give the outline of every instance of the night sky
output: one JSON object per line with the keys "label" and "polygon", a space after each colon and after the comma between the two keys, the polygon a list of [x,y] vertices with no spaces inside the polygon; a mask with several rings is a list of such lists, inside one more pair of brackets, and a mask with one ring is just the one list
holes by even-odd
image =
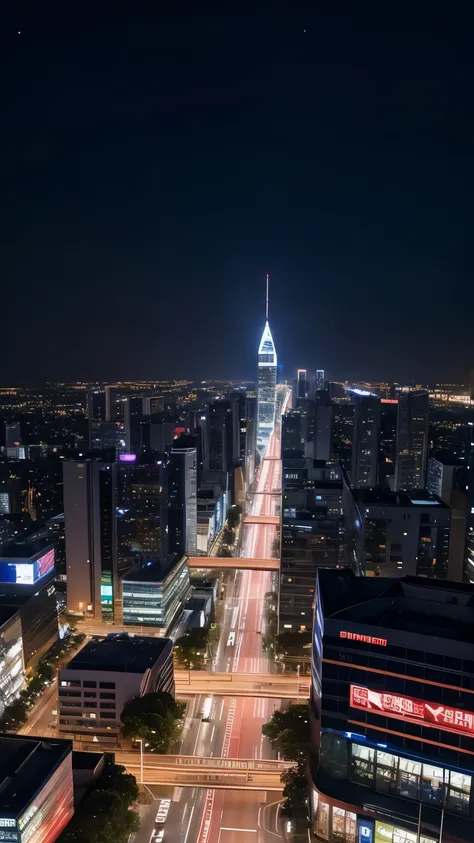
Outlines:
{"label": "night sky", "polygon": [[[409,7],[354,4],[353,13],[337,13],[335,3],[261,2],[109,4],[97,3],[10,3],[0,19],[2,76],[0,267],[3,318],[0,339],[3,384],[22,379],[70,379],[254,377],[256,352],[264,318],[265,272],[271,274],[271,324],[283,377],[292,378],[294,367],[325,368],[330,377],[435,381],[466,379],[474,366],[472,318],[473,288],[474,116],[471,31],[467,20],[455,19],[453,6],[413,4]],[[136,8],[168,7],[168,11],[136,12]]]}

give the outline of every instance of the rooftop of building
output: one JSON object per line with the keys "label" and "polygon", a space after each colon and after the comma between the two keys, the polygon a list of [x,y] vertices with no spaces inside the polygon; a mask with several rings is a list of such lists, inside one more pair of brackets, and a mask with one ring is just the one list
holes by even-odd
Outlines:
{"label": "rooftop of building", "polygon": [[172,651],[172,641],[167,638],[154,638],[142,636],[130,636],[126,633],[111,634],[106,637],[94,637],[68,664],[63,670],[114,672],[141,674],[153,667],[162,655]]}
{"label": "rooftop of building", "polygon": [[421,489],[393,492],[385,488],[369,488],[365,489],[352,489],[352,493],[356,502],[362,506],[376,505],[385,506],[424,507],[434,507],[442,509],[449,509],[449,505],[436,496],[429,493],[428,491]]}
{"label": "rooftop of building", "polygon": [[26,541],[12,541],[0,546],[0,557],[3,559],[15,559],[34,560],[41,555],[54,547],[54,543],[51,542],[52,539],[42,538],[30,539]]}
{"label": "rooftop of building", "polygon": [[364,625],[404,631],[468,643],[474,643],[474,585],[443,580],[407,576],[400,578],[358,577],[349,569],[318,569],[318,585],[322,603],[324,617]]}
{"label": "rooftop of building", "polygon": [[172,554],[163,560],[157,559],[153,561],[148,561],[143,568],[137,570],[133,570],[123,576],[123,582],[136,582],[157,583],[163,581],[176,565],[180,561],[181,557],[177,554]]}
{"label": "rooftop of building", "polygon": [[65,740],[52,740],[44,741],[38,738],[13,735],[1,735],[0,740],[0,811],[3,816],[18,817],[32,801],[59,764],[72,752],[72,742]]}

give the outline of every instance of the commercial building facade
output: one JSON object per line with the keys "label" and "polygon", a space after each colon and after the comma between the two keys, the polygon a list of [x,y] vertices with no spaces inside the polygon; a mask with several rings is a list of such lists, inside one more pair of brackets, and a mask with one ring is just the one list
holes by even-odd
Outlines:
{"label": "commercial building facade", "polygon": [[185,553],[195,553],[197,548],[197,453],[195,448],[171,449],[168,471],[168,530],[169,552],[181,555]]}
{"label": "commercial building facade", "polygon": [[174,695],[173,646],[171,639],[134,636],[130,638],[126,633],[93,639],[59,673],[58,687],[59,701],[59,732],[72,736],[86,744],[93,744],[93,738],[116,743],[120,728],[120,717],[126,703],[135,697],[154,692],[165,691]]}
{"label": "commercial building facade", "polygon": [[274,428],[275,416],[276,387],[277,373],[277,355],[268,320],[268,275],[267,278],[267,295],[266,322],[258,350],[258,416],[257,439],[257,448],[261,456],[265,453],[269,438]]}
{"label": "commercial building facade", "polygon": [[140,570],[131,572],[123,577],[122,584],[123,614],[123,624],[128,625],[153,626],[161,628],[164,635],[182,610],[189,594],[189,574],[188,559],[186,555],[180,556],[174,554],[162,563],[159,560],[148,564]]}
{"label": "commercial building facade", "polygon": [[346,566],[352,567],[353,559],[357,557],[361,569],[365,570],[368,576],[389,576],[416,575],[444,579],[448,577],[451,514],[451,508],[439,499],[422,490],[395,493],[385,489],[352,489],[345,474],[343,500]]}
{"label": "commercial building facade", "polygon": [[352,457],[351,484],[356,488],[368,488],[376,486],[378,477],[379,446],[380,440],[380,397],[365,390],[354,389],[349,391],[354,401],[354,421],[352,445]]}
{"label": "commercial building facade", "polygon": [[6,843],[54,843],[74,814],[74,794],[72,760],[72,745],[70,741],[56,739],[46,742],[34,737],[6,735],[0,737],[0,751],[2,779],[0,830],[0,839]]}
{"label": "commercial building facade", "polygon": [[342,476],[338,463],[328,463],[305,459],[295,459],[283,456],[282,465],[281,560],[279,595],[279,631],[301,632],[311,630],[313,622],[313,609],[316,572],[319,567],[337,567],[342,564],[343,557],[342,546],[343,531],[342,514]]}
{"label": "commercial building facade", "polygon": [[425,489],[428,452],[429,418],[429,393],[422,390],[408,392],[400,392],[398,399],[396,443],[395,490]]}
{"label": "commercial building facade", "polygon": [[314,833],[318,839],[351,843],[439,843],[442,828],[442,843],[467,843],[474,838],[474,804],[473,797],[474,754],[474,587],[412,577],[400,579],[357,578],[348,570],[331,571],[319,569],[313,645],[310,709],[312,732],[312,752],[310,764],[311,812]]}

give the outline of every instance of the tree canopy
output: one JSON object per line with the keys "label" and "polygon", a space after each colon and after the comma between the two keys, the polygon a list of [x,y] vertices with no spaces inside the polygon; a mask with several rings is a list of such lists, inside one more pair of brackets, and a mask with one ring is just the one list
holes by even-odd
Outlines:
{"label": "tree canopy", "polygon": [[176,739],[180,733],[181,721],[185,708],[185,704],[178,702],[169,694],[165,692],[158,692],[134,698],[124,706],[121,716],[123,737],[144,739],[146,750],[161,753],[166,753],[171,741]]}
{"label": "tree canopy", "polygon": [[175,644],[174,651],[175,656],[180,664],[186,668],[191,667],[195,669],[200,669],[204,664],[208,647],[209,631],[201,628],[191,628],[186,631],[185,635],[178,639]]}
{"label": "tree canopy", "polygon": [[58,840],[58,843],[127,843],[130,834],[138,831],[139,825],[138,814],[130,809],[138,796],[138,788],[134,777],[126,773],[124,766],[110,765],[104,771],[98,782],[94,784],[81,801],[72,819]]}
{"label": "tree canopy", "polygon": [[307,758],[310,739],[310,732],[308,706],[304,704],[290,704],[285,711],[275,711],[270,720],[262,728],[263,734],[270,740],[272,747],[278,751],[284,759],[298,762]]}

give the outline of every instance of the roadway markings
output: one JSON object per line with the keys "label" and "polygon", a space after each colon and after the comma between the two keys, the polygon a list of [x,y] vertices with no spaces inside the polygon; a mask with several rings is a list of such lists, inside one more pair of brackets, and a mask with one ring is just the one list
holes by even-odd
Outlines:
{"label": "roadway markings", "polygon": [[205,805],[199,833],[197,840],[197,843],[206,843],[209,835],[210,828],[215,795],[215,791],[208,788],[206,795]]}

